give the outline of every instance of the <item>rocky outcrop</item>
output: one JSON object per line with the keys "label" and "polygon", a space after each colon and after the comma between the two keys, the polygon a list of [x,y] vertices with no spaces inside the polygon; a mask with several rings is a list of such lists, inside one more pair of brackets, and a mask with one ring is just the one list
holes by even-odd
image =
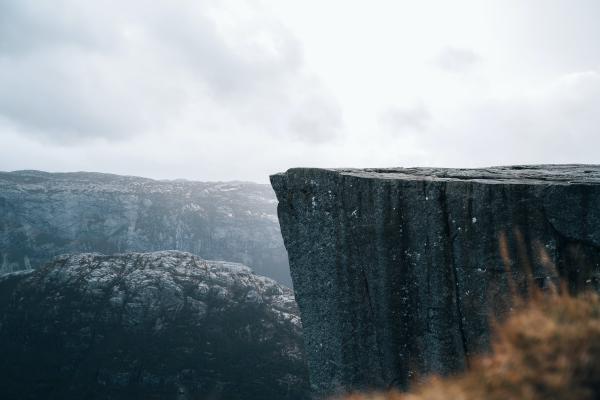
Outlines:
{"label": "rocky outcrop", "polygon": [[270,279],[256,275],[241,264],[205,261],[188,253],[172,251],[141,254],[136,253],[111,256],[87,254],[57,257],[52,263],[34,271],[13,273],[0,277],[0,389],[3,399],[299,399],[306,398],[308,378],[304,362],[300,323],[292,291]]}
{"label": "rocky outcrop", "polygon": [[494,316],[501,316],[509,308],[513,294],[535,284],[546,286],[562,277],[573,291],[600,287],[600,166],[564,165],[560,166],[520,166],[483,169],[370,169],[366,170],[294,169],[270,177],[279,201],[278,213],[302,319],[312,388],[316,396],[352,390],[381,389],[391,386],[406,387],[413,377],[432,372],[444,374],[465,368],[471,355],[486,349],[489,343],[488,321]]}
{"label": "rocky outcrop", "polygon": [[291,286],[287,258],[276,217],[276,201],[273,191],[268,185],[240,182],[212,183],[185,181],[163,181],[134,177],[94,173],[49,173],[37,171],[0,172],[0,272],[8,272],[40,266],[58,255],[66,253],[95,252],[111,254],[133,251],[137,252],[176,250],[191,252],[203,258],[245,263],[259,273]]}

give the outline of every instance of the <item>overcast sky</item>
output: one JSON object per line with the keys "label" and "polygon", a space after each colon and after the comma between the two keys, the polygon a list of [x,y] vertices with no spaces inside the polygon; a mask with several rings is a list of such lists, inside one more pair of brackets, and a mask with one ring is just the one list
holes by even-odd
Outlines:
{"label": "overcast sky", "polygon": [[350,1],[306,0],[222,1],[158,1],[0,0],[0,170],[39,169],[54,171],[87,170],[162,178],[183,178],[199,180],[247,180],[266,182],[269,174],[297,166],[342,167],[436,166],[467,167],[521,163],[600,163],[600,2],[596,0]]}

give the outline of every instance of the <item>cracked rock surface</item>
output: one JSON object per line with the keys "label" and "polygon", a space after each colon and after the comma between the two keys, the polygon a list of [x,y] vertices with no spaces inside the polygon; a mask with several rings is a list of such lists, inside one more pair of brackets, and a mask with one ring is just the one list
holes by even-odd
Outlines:
{"label": "cracked rock surface", "polygon": [[38,267],[49,261],[55,256],[66,253],[95,252],[106,254],[168,250],[187,251],[206,259],[240,262],[259,272],[291,287],[287,258],[276,217],[276,200],[270,185],[241,182],[200,182],[180,180],[166,181],[135,177],[95,173],[50,173],[39,171],[18,171],[14,172],[0,172],[0,273]]}
{"label": "cracked rock surface", "polygon": [[489,344],[489,318],[500,317],[509,309],[513,290],[525,292],[528,285],[548,286],[562,278],[573,291],[600,288],[600,167],[595,165],[541,165],[466,169],[408,168],[358,170],[297,168],[270,177],[279,202],[278,214],[303,325],[312,391],[318,397],[352,390],[385,389],[391,386],[406,388],[413,378],[432,372],[446,374],[466,368],[469,357],[486,349]]}
{"label": "cracked rock surface", "polygon": [[292,291],[268,278],[253,274],[249,268],[239,264],[203,260],[189,253],[167,251],[150,253],[133,253],[110,256],[95,254],[65,255],[34,271],[7,274],[0,277],[0,390],[3,399],[301,399],[307,396],[308,378],[304,361],[300,322]]}

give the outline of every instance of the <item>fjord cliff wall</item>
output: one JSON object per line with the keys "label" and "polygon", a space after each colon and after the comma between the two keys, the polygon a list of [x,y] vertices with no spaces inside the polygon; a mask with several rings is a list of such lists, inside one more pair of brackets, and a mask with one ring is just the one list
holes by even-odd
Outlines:
{"label": "fjord cliff wall", "polygon": [[513,293],[535,283],[543,286],[562,277],[574,291],[590,288],[598,290],[600,277],[600,166],[563,165],[559,166],[517,166],[473,170],[439,169],[332,170],[320,169],[293,169],[272,176],[271,181],[279,200],[278,214],[285,245],[288,251],[293,282],[303,324],[303,331],[313,392],[317,397],[354,390],[383,389],[393,386],[405,388],[414,377],[431,372],[445,374],[465,368],[470,356],[486,349],[489,343],[489,320],[509,310]]}
{"label": "fjord cliff wall", "polygon": [[221,260],[244,263],[260,274],[273,278],[286,285],[291,285],[286,255],[277,221],[274,194],[269,185],[244,182],[201,182],[180,180],[170,181],[97,173],[50,173],[39,171],[17,171],[13,172],[0,172],[0,273],[40,267],[58,255],[67,253],[96,252],[107,254],[169,250],[187,251],[206,259]]}

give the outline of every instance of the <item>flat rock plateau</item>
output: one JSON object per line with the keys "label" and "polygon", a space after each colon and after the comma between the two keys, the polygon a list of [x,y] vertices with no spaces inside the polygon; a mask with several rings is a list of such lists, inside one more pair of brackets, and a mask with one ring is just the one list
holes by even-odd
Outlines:
{"label": "flat rock plateau", "polygon": [[600,288],[600,167],[596,165],[540,165],[466,169],[404,168],[363,170],[299,168],[271,176],[271,181],[279,201],[278,214],[303,325],[312,392],[316,397],[356,390],[406,388],[413,378],[430,373],[449,374],[465,368],[469,357],[489,348],[489,319],[500,318],[509,310],[516,293],[526,293],[533,284],[546,288],[563,280],[571,291]]}
{"label": "flat rock plateau", "polygon": [[203,260],[189,253],[166,251],[149,253],[135,253],[107,256],[96,254],[63,255],[37,270],[15,272],[0,276],[0,390],[3,399],[256,399],[304,399],[308,392],[308,376],[305,365],[300,322],[292,291],[269,278],[256,275],[242,264]]}

